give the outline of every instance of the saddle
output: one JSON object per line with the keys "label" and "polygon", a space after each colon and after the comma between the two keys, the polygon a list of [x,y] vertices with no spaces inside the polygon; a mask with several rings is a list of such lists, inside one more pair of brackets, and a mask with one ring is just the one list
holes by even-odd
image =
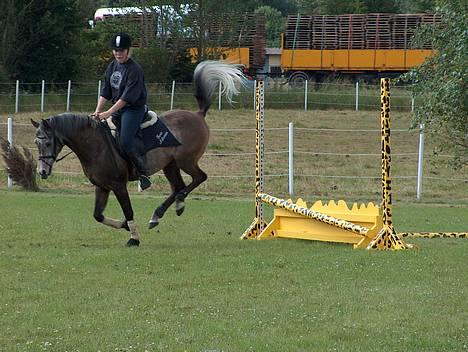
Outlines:
{"label": "saddle", "polygon": [[[147,109],[142,123],[141,123],[139,132],[137,137],[140,141],[139,150],[140,148],[143,154],[155,148],[178,146],[181,144],[158,116],[156,112]],[[120,128],[120,124],[111,115],[105,122],[115,142],[116,146],[119,146]]]}

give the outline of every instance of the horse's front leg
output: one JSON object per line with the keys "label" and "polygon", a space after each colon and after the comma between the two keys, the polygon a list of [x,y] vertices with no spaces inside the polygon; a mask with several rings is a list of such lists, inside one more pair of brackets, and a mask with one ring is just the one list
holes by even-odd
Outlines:
{"label": "horse's front leg", "polygon": [[123,228],[129,230],[128,226],[126,221],[118,220],[111,218],[106,217],[103,213],[107,204],[109,196],[110,191],[102,188],[96,185],[95,192],[95,199],[94,216],[95,220],[103,224],[114,228],[119,229]]}
{"label": "horse's front leg", "polygon": [[134,215],[131,203],[126,184],[124,184],[119,188],[113,190],[116,197],[123,211],[130,233],[130,238],[128,242],[127,241],[127,246],[139,246],[140,242],[140,237],[138,228],[136,223],[134,220]]}

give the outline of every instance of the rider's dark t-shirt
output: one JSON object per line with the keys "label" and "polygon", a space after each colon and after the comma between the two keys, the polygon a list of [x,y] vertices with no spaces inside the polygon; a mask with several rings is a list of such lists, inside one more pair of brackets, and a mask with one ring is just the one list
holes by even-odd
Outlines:
{"label": "rider's dark t-shirt", "polygon": [[121,99],[127,102],[129,106],[139,107],[145,105],[147,102],[147,93],[144,81],[144,75],[141,66],[130,57],[127,62],[121,64],[114,60],[108,66],[105,73],[105,82],[100,95],[114,103],[118,100]]}

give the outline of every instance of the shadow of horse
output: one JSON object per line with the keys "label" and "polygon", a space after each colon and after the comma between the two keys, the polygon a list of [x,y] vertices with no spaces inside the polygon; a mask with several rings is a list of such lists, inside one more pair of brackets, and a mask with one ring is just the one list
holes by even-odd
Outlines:
{"label": "shadow of horse", "polygon": [[[130,233],[130,238],[127,243],[128,246],[139,246],[140,237],[127,187],[127,183],[138,179],[136,171],[117,151],[104,123],[89,116],[66,113],[45,118],[39,122],[31,121],[36,128],[36,143],[39,152],[38,172],[44,180],[49,176],[61,150],[66,145],[77,155],[86,176],[95,187],[95,195],[94,218],[99,222],[117,229],[127,229]],[[180,110],[172,110],[161,114],[160,118],[174,136],[181,144],[179,146],[158,148],[148,151],[146,155],[146,165],[150,175],[162,170],[171,187],[171,193],[154,212],[149,222],[150,229],[156,226],[168,208],[175,202],[177,215],[181,215],[184,210],[186,196],[208,178],[206,174],[197,164],[205,151],[209,140],[209,130],[205,117],[210,106],[213,93],[220,83],[228,101],[238,92],[235,86],[243,81],[242,72],[235,66],[213,61],[206,61],[199,64],[194,72],[195,97],[198,103],[199,110],[195,112]],[[104,212],[111,190],[115,195],[124,213],[124,221],[105,217]],[[181,170],[191,176],[192,180],[187,186],[181,175]]]}

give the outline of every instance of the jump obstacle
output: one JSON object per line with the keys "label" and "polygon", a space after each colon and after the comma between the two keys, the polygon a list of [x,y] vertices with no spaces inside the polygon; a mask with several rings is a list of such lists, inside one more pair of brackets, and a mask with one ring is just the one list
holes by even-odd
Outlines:
{"label": "jump obstacle", "polygon": [[[255,188],[255,217],[252,223],[242,235],[241,239],[291,238],[346,243],[353,244],[354,248],[377,249],[391,249],[395,250],[412,248],[412,245],[405,243],[402,238],[407,236],[432,238],[437,237],[468,237],[468,233],[396,233],[392,220],[392,206],[390,168],[391,164],[390,133],[390,82],[389,78],[383,78],[380,85],[381,109],[381,141],[382,201],[380,207],[371,203],[359,205],[355,202],[350,210],[345,201],[341,200],[336,203],[332,200],[327,204],[318,201],[309,208],[306,202],[299,198],[296,202],[275,197],[263,192],[264,126],[264,80],[257,81],[255,101],[256,125],[256,157]],[[275,206],[273,219],[267,225],[264,221],[263,203]]]}

